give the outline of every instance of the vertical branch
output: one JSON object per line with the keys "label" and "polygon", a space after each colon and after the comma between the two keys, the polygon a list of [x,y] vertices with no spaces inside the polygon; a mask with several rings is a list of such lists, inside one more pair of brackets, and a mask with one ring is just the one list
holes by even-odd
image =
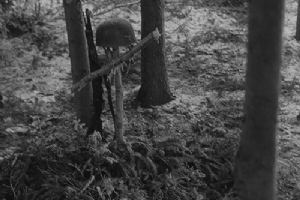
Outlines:
{"label": "vertical branch", "polygon": [[[116,122],[114,109],[112,99],[111,87],[111,83],[108,76],[110,75],[105,74],[104,76],[103,74],[104,80],[104,81],[107,91],[107,95],[109,106],[112,116],[114,124],[115,130],[116,128]],[[105,54],[106,56],[106,60],[110,61],[112,59],[113,53],[112,55],[112,50],[108,47],[104,47]]]}
{"label": "vertical branch", "polygon": [[[104,106],[103,92],[102,81],[102,76],[98,77],[92,81],[93,95],[93,100],[94,112],[93,116],[91,120],[92,120],[88,129],[87,134],[88,135],[92,134],[94,130],[98,131],[102,134],[102,125],[101,116]],[[87,8],[86,11],[86,33],[88,48],[89,57],[90,65],[90,71],[93,72],[101,68],[101,65],[98,59],[97,51],[96,48],[93,37],[93,32],[90,17],[90,12]]]}
{"label": "vertical branch", "polygon": [[115,122],[115,116],[113,104],[112,100],[111,85],[110,80],[109,80],[107,75],[105,75],[103,76],[105,85],[107,91],[107,95],[108,101],[109,106],[113,120],[114,124]]}
{"label": "vertical branch", "polygon": [[124,142],[123,135],[124,130],[123,123],[124,110],[123,105],[123,91],[122,78],[121,69],[119,68],[117,69],[116,70],[115,84],[116,90],[116,120],[115,120],[117,130],[116,128],[115,132],[116,130],[116,138],[119,143],[120,143]]}
{"label": "vertical branch", "polygon": [[[123,91],[122,76],[121,69],[119,68],[116,69],[115,80],[115,87],[116,89],[115,93],[116,97],[116,107],[115,126],[115,138],[118,143],[124,143],[123,132],[124,132],[123,121],[124,114],[123,101]],[[115,58],[119,56],[119,50],[114,50],[113,54],[113,58]]]}

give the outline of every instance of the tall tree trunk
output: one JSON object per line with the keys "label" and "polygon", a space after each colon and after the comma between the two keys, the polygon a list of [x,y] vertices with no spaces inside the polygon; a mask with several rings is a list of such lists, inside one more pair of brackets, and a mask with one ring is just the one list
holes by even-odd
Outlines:
{"label": "tall tree trunk", "polygon": [[[84,30],[84,25],[82,9],[80,0],[64,0],[63,3],[65,14],[66,26],[68,35],[69,49],[71,61],[71,67],[73,84],[77,82],[82,78],[89,73],[89,62],[87,44],[86,38]],[[78,117],[81,121],[89,126],[90,121],[93,114],[92,89],[92,85],[88,84],[87,86],[80,91],[75,93],[74,99],[75,101],[75,109]]]}
{"label": "tall tree trunk", "polygon": [[141,51],[141,87],[138,95],[138,99],[144,107],[155,105],[161,105],[166,103],[172,100],[173,98],[169,88],[166,68],[165,61],[165,39],[164,16],[164,0],[141,0],[141,22],[142,20],[141,29],[142,39],[154,30],[158,28],[161,34],[162,34],[159,40],[159,43],[153,41],[153,42],[146,47]]}
{"label": "tall tree trunk", "polygon": [[300,41],[300,0],[298,0],[297,15],[296,31],[296,36],[295,37],[297,41]]}
{"label": "tall tree trunk", "polygon": [[251,0],[249,13],[248,58],[248,62],[246,80],[246,102],[245,106],[246,120],[241,138],[240,145],[236,160],[236,180],[235,184],[241,200],[272,200],[276,199],[276,140],[277,118],[278,100],[280,81],[279,77],[280,73],[282,42],[282,26],[283,20],[284,0]]}

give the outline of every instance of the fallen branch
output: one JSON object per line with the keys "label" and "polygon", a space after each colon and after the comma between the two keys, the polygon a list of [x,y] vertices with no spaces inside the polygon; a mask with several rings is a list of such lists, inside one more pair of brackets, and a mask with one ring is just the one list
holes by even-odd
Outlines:
{"label": "fallen branch", "polygon": [[160,36],[161,36],[157,28],[151,33],[149,34],[142,40],[129,51],[122,55],[118,58],[106,64],[100,69],[93,72],[84,77],[79,81],[75,84],[74,84],[72,88],[72,92],[77,92],[84,88],[89,82],[98,77],[107,74],[113,69],[119,67],[122,63],[126,61],[130,58],[142,48],[150,41],[154,39],[158,41]]}

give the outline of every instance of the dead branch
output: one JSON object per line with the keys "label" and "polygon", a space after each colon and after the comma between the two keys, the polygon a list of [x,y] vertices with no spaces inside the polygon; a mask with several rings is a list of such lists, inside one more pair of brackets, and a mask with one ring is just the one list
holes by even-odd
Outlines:
{"label": "dead branch", "polygon": [[122,63],[126,61],[130,58],[142,48],[149,42],[154,39],[154,40],[158,41],[159,37],[161,36],[157,28],[151,33],[149,34],[142,40],[129,51],[122,55],[118,58],[106,64],[100,69],[93,72],[82,78],[80,81],[73,85],[72,90],[72,92],[77,92],[79,91],[86,86],[89,82],[98,77],[107,74],[114,68],[115,68],[119,67]]}
{"label": "dead branch", "polygon": [[95,177],[93,174],[91,177],[83,188],[80,192],[81,195],[94,181],[95,179]]}

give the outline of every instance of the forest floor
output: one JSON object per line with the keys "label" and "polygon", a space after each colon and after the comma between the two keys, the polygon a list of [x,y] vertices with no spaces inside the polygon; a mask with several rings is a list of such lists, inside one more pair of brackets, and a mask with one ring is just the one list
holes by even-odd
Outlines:
{"label": "forest floor", "polygon": [[[125,138],[132,146],[144,144],[151,153],[144,167],[134,165],[139,180],[130,179],[130,172],[117,154],[105,154],[110,151],[108,143],[99,143],[94,137],[90,142],[83,141],[85,131],[81,124],[75,117],[72,102],[71,88],[72,84],[66,32],[64,19],[60,12],[54,17],[45,17],[46,25],[37,28],[41,35],[26,34],[13,38],[0,40],[0,90],[3,97],[4,108],[0,108],[0,197],[11,199],[24,198],[25,193],[32,199],[58,199],[62,193],[69,198],[87,199],[91,197],[104,199],[235,199],[232,188],[234,159],[237,148],[243,120],[244,87],[245,81],[247,29],[247,10],[244,6],[236,7],[191,6],[185,5],[183,7],[169,6],[166,13],[166,43],[167,63],[170,87],[176,99],[166,105],[145,109],[138,106],[134,100],[140,84],[140,62],[134,63],[128,75],[124,76],[125,90]],[[293,200],[300,199],[300,117],[296,117],[300,114],[300,44],[294,38],[296,19],[297,0],[286,0],[283,46],[283,63],[281,73],[281,85],[278,132],[278,194],[280,200]],[[140,16],[137,5],[133,5],[131,10],[120,8],[105,14],[104,19],[116,16],[126,18],[132,23],[138,38],[140,37]],[[90,167],[99,153],[102,157],[100,167],[105,168],[105,164],[110,163],[108,171],[112,168],[123,171],[123,175],[116,175],[110,171],[108,177],[98,179],[96,167]],[[105,107],[103,119],[104,130],[108,133],[108,142],[112,139],[113,125],[108,106]],[[167,172],[159,172],[164,165],[171,170]],[[94,25],[102,21],[95,17]],[[151,170],[156,171],[157,175],[153,175]],[[90,148],[82,150],[86,145]],[[155,165],[151,168],[146,164]]]}

